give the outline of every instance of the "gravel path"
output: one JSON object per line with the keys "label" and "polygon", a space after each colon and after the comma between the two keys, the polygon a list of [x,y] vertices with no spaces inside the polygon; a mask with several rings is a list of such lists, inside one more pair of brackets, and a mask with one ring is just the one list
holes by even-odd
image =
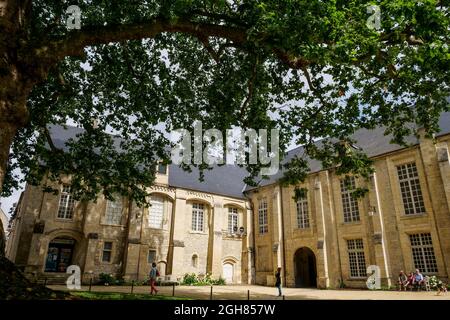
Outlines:
{"label": "gravel path", "polygon": [[[437,296],[436,292],[409,292],[387,291],[351,290],[347,289],[343,290],[327,290],[294,288],[284,288],[283,291],[286,300],[313,300],[317,299],[346,300],[450,300],[450,294]],[[250,300],[268,300],[283,299],[275,296],[276,292],[276,288],[252,285],[230,285],[226,286],[213,286],[213,300],[246,300],[248,292],[250,290]],[[188,297],[196,299],[210,299],[210,292],[211,288],[208,286],[176,286],[175,291],[175,295],[179,297]],[[92,286],[92,291],[105,292],[131,292],[131,286]],[[150,290],[148,286],[137,286],[133,288],[133,293],[149,293]],[[173,288],[168,286],[159,287],[159,294],[166,295],[172,295]],[[57,290],[67,290],[66,286],[58,285],[51,285],[50,288]],[[88,286],[83,286],[82,290],[88,290]]]}

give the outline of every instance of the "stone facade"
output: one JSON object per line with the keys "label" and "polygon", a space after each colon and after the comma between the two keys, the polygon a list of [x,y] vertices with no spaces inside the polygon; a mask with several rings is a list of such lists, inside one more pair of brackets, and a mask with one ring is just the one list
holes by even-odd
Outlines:
{"label": "stone facade", "polygon": [[[301,186],[308,191],[303,199],[294,200],[294,187],[282,187],[276,182],[245,191],[241,198],[170,186],[166,175],[160,175],[151,191],[159,202],[155,204],[162,216],[160,228],[150,228],[150,208],[140,208],[123,198],[121,221],[114,225],[105,222],[107,200],[100,198],[94,203],[76,203],[72,219],[57,219],[60,196],[42,192],[39,187],[27,186],[20,200],[7,248],[7,256],[30,273],[45,274],[50,242],[58,238],[74,240],[71,263],[79,265],[86,279],[104,272],[110,273],[130,279],[145,279],[149,271],[151,260],[157,262],[162,274],[174,278],[180,278],[186,273],[210,273],[215,277],[227,277],[229,282],[268,285],[274,285],[274,272],[278,266],[283,267],[283,285],[291,287],[365,287],[367,276],[366,268],[371,265],[378,266],[383,286],[395,286],[399,270],[409,272],[418,267],[427,275],[433,274],[448,280],[450,269],[450,164],[449,156],[450,136],[447,132],[433,141],[422,138],[418,144],[408,148],[400,148],[373,156],[375,172],[368,181],[355,179],[353,185],[330,169],[313,171]],[[363,198],[355,199],[348,194],[355,186],[366,187],[369,191]],[[243,231],[230,232],[228,225],[230,211],[237,215],[236,226]],[[199,227],[197,219],[192,219],[195,213],[203,216],[203,225]],[[105,249],[111,258],[104,262]]]}
{"label": "stone facade", "polygon": [[0,220],[2,224],[2,226],[4,233],[6,233],[8,225],[8,218],[1,208],[0,209]]}
{"label": "stone facade", "polygon": [[[120,218],[112,222],[107,220],[108,201],[101,196],[96,202],[74,202],[73,213],[70,218],[60,218],[61,208],[66,204],[61,199],[63,192],[58,195],[43,192],[41,188],[27,185],[18,204],[6,255],[29,275],[50,278],[64,270],[68,263],[80,266],[84,281],[98,277],[100,273],[107,273],[130,280],[143,280],[147,278],[152,262],[156,262],[163,278],[180,280],[185,273],[205,274],[210,272],[213,278],[226,277],[227,283],[239,283],[248,281],[245,275],[246,264],[243,260],[247,238],[245,234],[235,230],[230,233],[228,227],[229,207],[237,214],[237,226],[246,228],[247,205],[245,200],[226,196],[170,187],[167,183],[167,174],[158,174],[156,184],[149,190],[152,198],[158,200],[151,207],[141,208],[124,198],[119,201]],[[203,227],[193,231],[192,223],[193,205],[200,205],[203,209]],[[62,268],[54,267],[49,259],[59,260],[66,253],[71,256]],[[156,220],[157,227],[150,222],[152,207],[159,211]],[[63,186],[70,183],[69,179],[63,179],[61,186],[57,186],[63,191]],[[55,256],[51,255],[51,250],[55,250]]]}
{"label": "stone facade", "polygon": [[[281,187],[276,183],[253,190],[249,192],[253,205],[253,223],[255,231],[256,265],[256,284],[273,285],[273,274],[278,266],[283,266],[286,286],[348,287],[365,287],[367,278],[366,267],[373,264],[380,268],[381,284],[395,286],[399,270],[409,272],[419,267],[425,275],[436,275],[447,281],[450,273],[450,164],[449,159],[450,135],[443,135],[434,141],[423,138],[418,145],[373,158],[375,171],[369,182],[358,180],[356,186],[368,187],[369,191],[364,197],[356,200],[358,219],[344,219],[344,202],[349,203],[342,197],[341,177],[337,176],[334,170],[324,170],[310,174],[306,182],[300,186],[307,189],[306,198],[296,202],[294,198],[294,187]],[[414,164],[418,172],[407,197],[417,204],[423,203],[424,208],[413,214],[406,212],[398,170],[403,164],[412,171],[410,164]],[[259,210],[263,205],[267,201],[268,232],[261,231],[261,217],[264,213]],[[302,220],[305,206],[308,223]],[[422,200],[418,199],[418,191],[422,194]],[[417,190],[416,180],[421,187]]]}

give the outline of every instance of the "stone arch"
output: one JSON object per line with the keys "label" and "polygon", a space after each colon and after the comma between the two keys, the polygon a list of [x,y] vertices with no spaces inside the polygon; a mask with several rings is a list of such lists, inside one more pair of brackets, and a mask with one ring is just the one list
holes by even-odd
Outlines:
{"label": "stone arch", "polygon": [[237,283],[238,262],[238,260],[236,257],[232,256],[227,256],[222,259],[222,276],[225,280],[227,284]]}
{"label": "stone arch", "polygon": [[297,249],[294,255],[293,259],[295,274],[295,283],[296,287],[317,287],[317,271],[316,256],[313,250],[307,247],[302,247]]}
{"label": "stone arch", "polygon": [[214,207],[213,201],[208,199],[194,196],[189,196],[191,197],[187,197],[186,200],[187,203],[191,203],[195,202],[197,203],[201,203],[209,207],[207,208],[210,209]]}
{"label": "stone arch", "polygon": [[162,277],[166,275],[167,265],[167,261],[163,260],[161,260],[157,262],[157,267],[159,271],[161,277]]}
{"label": "stone arch", "polygon": [[56,238],[61,237],[69,237],[74,239],[78,242],[82,241],[84,237],[84,234],[77,230],[69,229],[58,228],[45,232],[45,234],[49,240],[49,243],[52,239]]}
{"label": "stone arch", "polygon": [[170,201],[173,202],[175,201],[175,196],[169,193],[158,190],[154,190],[149,192],[149,197],[153,196],[157,196],[161,197],[166,198]]}
{"label": "stone arch", "polygon": [[244,212],[245,212],[246,208],[245,209],[245,204],[241,204],[233,202],[227,202],[223,204],[223,207],[226,208],[231,207],[235,207]]}

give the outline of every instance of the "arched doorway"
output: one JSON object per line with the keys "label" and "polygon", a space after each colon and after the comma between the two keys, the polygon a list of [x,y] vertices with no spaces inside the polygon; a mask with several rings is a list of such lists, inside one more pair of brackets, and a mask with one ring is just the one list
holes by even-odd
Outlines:
{"label": "arched doorway", "polygon": [[72,238],[68,237],[59,237],[54,239],[49,243],[46,260],[45,268],[45,272],[58,272],[65,273],[68,266],[72,265],[72,259],[75,245],[76,241]]}
{"label": "arched doorway", "polygon": [[226,263],[224,264],[223,265],[223,277],[228,285],[233,283],[233,278],[234,268],[232,264],[230,263]]}
{"label": "arched doorway", "polygon": [[312,250],[306,247],[302,247],[296,251],[294,258],[295,274],[295,281],[296,287],[317,287],[317,278],[316,259],[314,254]]}

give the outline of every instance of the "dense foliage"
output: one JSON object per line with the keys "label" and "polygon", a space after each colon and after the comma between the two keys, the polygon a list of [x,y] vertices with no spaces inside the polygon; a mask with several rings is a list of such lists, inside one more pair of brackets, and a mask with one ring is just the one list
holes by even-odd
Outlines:
{"label": "dense foliage", "polygon": [[[191,130],[194,120],[203,121],[203,129],[216,128],[223,131],[231,127],[281,129],[281,147],[292,141],[305,145],[306,155],[292,160],[283,182],[295,184],[302,180],[307,172],[306,157],[320,159],[325,167],[337,166],[340,174],[350,173],[367,177],[371,172],[369,159],[351,146],[354,142],[348,137],[358,129],[384,125],[396,143],[401,143],[406,135],[417,133],[413,121],[431,134],[437,130],[438,114],[448,109],[449,83],[449,21],[448,2],[436,0],[386,0],[372,1],[350,0],[241,0],[87,1],[35,0],[30,2],[30,16],[20,35],[27,44],[20,52],[25,55],[30,47],[48,51],[52,58],[47,74],[29,93],[27,105],[29,117],[14,138],[2,195],[7,196],[21,179],[12,172],[23,171],[28,182],[38,184],[50,168],[49,179],[57,181],[61,174],[70,174],[77,196],[93,199],[102,191],[109,197],[117,193],[131,196],[139,203],[146,203],[145,187],[154,181],[154,167],[157,159],[169,160],[169,142],[163,133],[182,127]],[[71,141],[67,150],[60,150],[49,138],[49,124],[74,123],[86,130],[75,140]],[[82,30],[68,30],[65,24],[67,6],[78,4],[82,12]],[[379,30],[368,27],[368,5],[379,5],[381,22]],[[254,177],[260,171],[257,164],[247,167]],[[319,144],[314,142],[320,138],[327,138]]]}

